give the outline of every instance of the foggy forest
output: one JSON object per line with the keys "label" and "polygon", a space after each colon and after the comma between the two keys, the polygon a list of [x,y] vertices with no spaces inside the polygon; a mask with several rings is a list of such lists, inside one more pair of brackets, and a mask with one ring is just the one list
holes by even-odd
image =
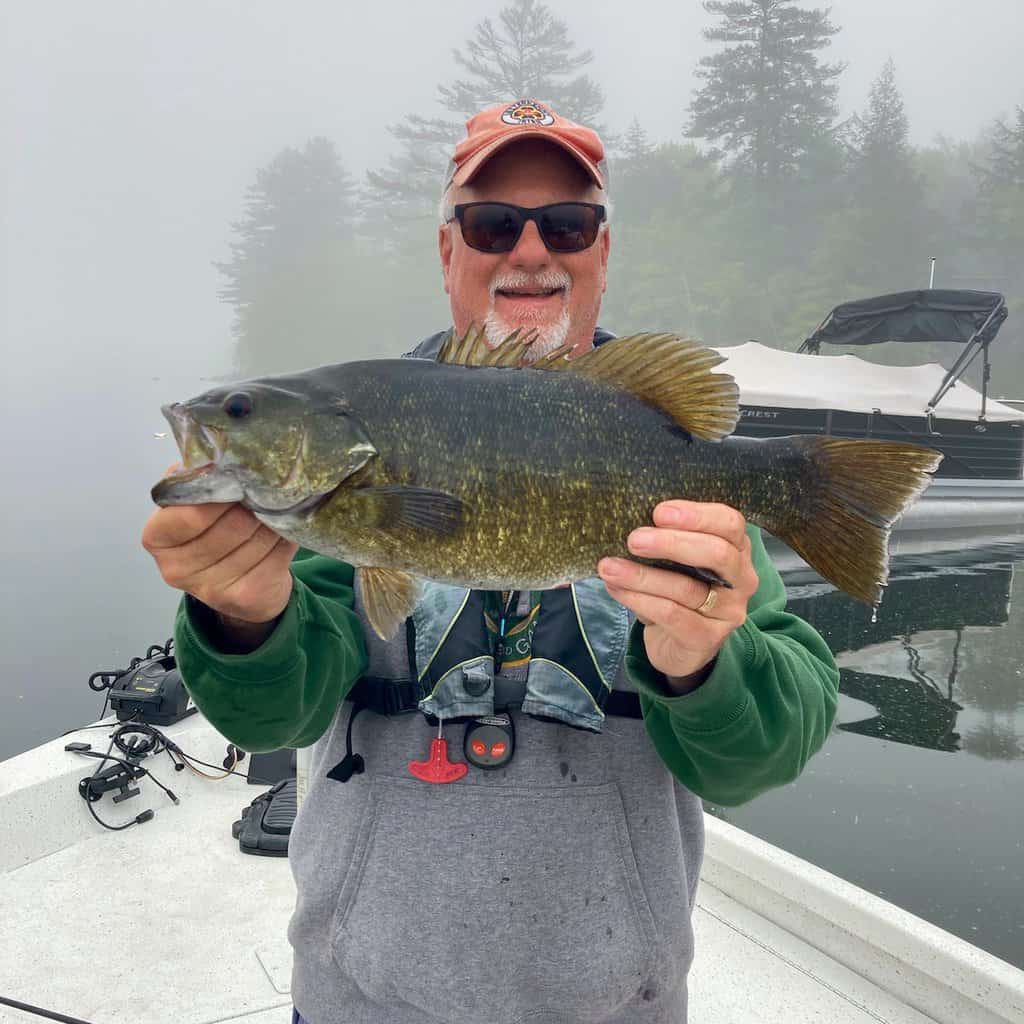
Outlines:
{"label": "foggy forest", "polygon": [[[942,286],[1003,292],[1012,315],[993,354],[999,394],[1024,395],[1021,327],[1013,316],[1024,291],[1024,107],[1017,104],[1011,117],[991,119],[974,138],[937,137],[927,145],[914,145],[900,87],[900,69],[891,57],[879,59],[865,106],[841,118],[836,95],[847,66],[829,59],[829,45],[839,32],[828,11],[783,0],[712,0],[704,4],[708,50],[695,70],[698,85],[681,115],[678,138],[655,140],[639,115],[623,131],[610,132],[592,53],[575,44],[572,26],[538,0],[515,0],[472,26],[452,53],[449,77],[437,80],[432,101],[389,127],[394,149],[386,164],[357,177],[348,168],[339,141],[321,136],[281,149],[264,167],[254,168],[243,217],[231,226],[230,258],[219,263],[223,299],[233,305],[236,365],[248,375],[338,360],[337,339],[343,334],[361,355],[395,354],[394,338],[409,344],[441,325],[424,324],[419,310],[435,301],[439,286],[436,255],[437,209],[444,167],[469,115],[501,98],[532,97],[601,132],[609,149],[614,285],[603,308],[602,324],[616,333],[673,329],[719,347],[753,340],[792,351],[839,302],[927,286],[929,257],[938,257]],[[873,361],[951,362],[957,348],[938,345],[902,353],[887,345],[871,350]],[[395,281],[401,281],[402,303],[387,301]]]}

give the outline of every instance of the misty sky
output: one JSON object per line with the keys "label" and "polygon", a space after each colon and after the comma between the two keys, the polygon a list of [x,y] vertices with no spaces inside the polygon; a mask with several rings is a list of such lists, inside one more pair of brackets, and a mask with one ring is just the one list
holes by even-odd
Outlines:
{"label": "misty sky", "polygon": [[[323,133],[335,141],[348,168],[358,176],[383,160],[394,146],[385,128],[408,112],[435,113],[436,84],[454,77],[449,52],[485,13],[497,13],[502,1],[450,0],[443,5],[201,0],[103,0],[99,2],[24,0],[1,5],[3,166],[1,323],[36,368],[67,369],[91,347],[72,335],[101,333],[110,353],[134,352],[141,336],[203,347],[224,341],[231,312],[215,300],[220,280],[210,263],[227,255],[228,222],[240,214],[244,187],[278,149]],[[1024,100],[1024,78],[1018,50],[1024,11],[1020,0],[835,0],[831,17],[842,28],[828,57],[849,62],[840,86],[844,114],[863,107],[869,85],[888,55],[893,55],[916,142],[928,141],[937,133],[968,138]],[[595,59],[589,70],[605,85],[609,127],[621,132],[635,115],[657,141],[679,137],[694,82],[692,69],[709,48],[699,33],[710,21],[698,2],[568,0],[551,5]]]}

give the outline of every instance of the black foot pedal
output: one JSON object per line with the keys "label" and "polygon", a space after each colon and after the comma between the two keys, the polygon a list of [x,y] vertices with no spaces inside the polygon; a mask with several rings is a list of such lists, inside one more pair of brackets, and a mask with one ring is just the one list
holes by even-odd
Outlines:
{"label": "black foot pedal", "polygon": [[297,811],[297,792],[295,779],[287,779],[279,782],[271,789],[257,797],[242,812],[242,818],[232,824],[232,836],[238,839],[241,853],[264,856],[287,856],[289,836]]}

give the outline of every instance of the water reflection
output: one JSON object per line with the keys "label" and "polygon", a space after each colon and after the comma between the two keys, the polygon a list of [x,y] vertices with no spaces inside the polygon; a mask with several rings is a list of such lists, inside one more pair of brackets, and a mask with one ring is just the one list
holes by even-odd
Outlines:
{"label": "water reflection", "polygon": [[944,697],[931,683],[905,680],[844,669],[841,673],[841,692],[848,696],[872,705],[877,713],[873,716],[855,721],[840,721],[836,726],[840,730],[938,750],[951,751],[959,750],[961,736],[954,730],[957,712],[963,708],[949,697]]}
{"label": "water reflection", "polygon": [[789,607],[820,630],[836,656],[841,672],[841,701],[837,730],[945,752],[963,751],[991,760],[1024,759],[1024,686],[1021,669],[1024,581],[1013,569],[1024,556],[1024,547],[996,547],[969,552],[955,551],[896,563],[875,623],[869,610],[840,592],[821,586],[798,587]]}
{"label": "water reflection", "polygon": [[1016,537],[983,550],[964,550],[979,538],[913,537],[913,542],[898,536],[903,553],[894,560],[891,582],[874,624],[869,612],[798,566],[784,573],[793,609],[813,622],[831,644],[841,668],[841,697],[836,728],[796,782],[770,791],[738,808],[712,809],[740,827],[922,917],[1018,967],[1024,968],[1024,925],[1019,894],[1024,891],[1024,825],[1018,812],[1024,781],[1024,539]]}

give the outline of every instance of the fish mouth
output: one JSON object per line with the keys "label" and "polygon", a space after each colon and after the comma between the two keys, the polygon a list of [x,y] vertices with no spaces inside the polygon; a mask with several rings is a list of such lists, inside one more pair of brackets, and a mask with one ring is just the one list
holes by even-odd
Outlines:
{"label": "fish mouth", "polygon": [[[169,423],[182,457],[182,467],[167,474],[150,492],[156,504],[184,502],[197,499],[201,491],[207,500],[236,500],[264,518],[306,516],[314,513],[334,496],[337,487],[326,492],[309,495],[288,506],[268,506],[259,503],[246,493],[243,481],[237,479],[235,468],[223,465],[227,442],[226,432],[220,428],[201,424],[180,402],[162,406],[161,411]],[[301,467],[302,451],[301,446],[285,484],[293,483]]]}
{"label": "fish mouth", "polygon": [[169,423],[182,457],[183,467],[186,472],[212,469],[220,463],[226,447],[226,437],[221,429],[200,424],[179,402],[161,407],[161,411]]}

